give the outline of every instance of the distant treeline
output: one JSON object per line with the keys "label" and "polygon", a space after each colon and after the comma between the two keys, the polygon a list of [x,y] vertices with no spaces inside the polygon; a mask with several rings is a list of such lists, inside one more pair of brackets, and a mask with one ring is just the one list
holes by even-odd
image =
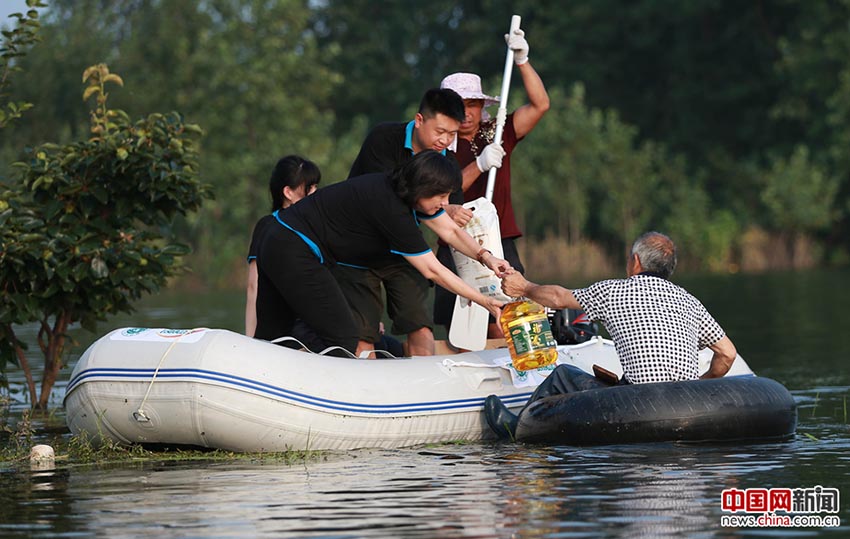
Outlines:
{"label": "distant treeline", "polygon": [[[88,110],[81,98],[84,67],[104,61],[125,80],[125,89],[113,90],[109,102],[133,116],[176,110],[207,132],[201,143],[201,177],[215,187],[216,196],[193,219],[179,223],[180,233],[195,249],[188,262],[198,283],[215,286],[241,284],[248,241],[255,220],[271,209],[266,184],[275,160],[291,152],[306,156],[321,165],[324,185],[343,179],[369,127],[380,121],[411,119],[422,93],[452,71],[477,71],[489,93],[499,93],[505,49],[503,37],[513,13],[521,15],[530,47],[530,58],[551,93],[551,109],[514,157],[514,194],[532,274],[538,265],[565,264],[574,256],[554,257],[556,251],[592,258],[599,269],[618,267],[629,242],[640,231],[658,228],[678,240],[685,269],[721,271],[847,263],[850,241],[850,4],[838,1],[681,2],[666,0],[516,0],[512,2],[438,0],[426,3],[384,0],[179,0],[48,0],[42,15],[41,42],[21,59],[11,97],[35,104],[22,120],[2,132],[0,177],[15,178],[10,165],[27,146],[50,141],[63,143],[88,138]],[[525,102],[520,79],[515,76],[510,99],[512,108]],[[576,271],[589,271],[581,259],[570,261]]]}

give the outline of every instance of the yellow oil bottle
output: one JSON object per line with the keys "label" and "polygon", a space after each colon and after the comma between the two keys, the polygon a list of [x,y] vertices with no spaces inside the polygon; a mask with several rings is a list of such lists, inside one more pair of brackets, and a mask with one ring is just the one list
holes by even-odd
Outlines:
{"label": "yellow oil bottle", "polygon": [[519,371],[531,370],[552,364],[556,361],[558,355],[555,341],[545,309],[539,304],[530,300],[524,299],[504,305],[500,322],[511,356],[514,367]]}

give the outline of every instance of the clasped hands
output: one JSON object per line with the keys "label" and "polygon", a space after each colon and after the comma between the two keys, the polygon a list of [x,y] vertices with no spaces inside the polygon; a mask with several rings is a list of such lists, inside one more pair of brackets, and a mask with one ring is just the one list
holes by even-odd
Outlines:
{"label": "clasped hands", "polygon": [[501,277],[502,281],[501,285],[502,291],[505,295],[514,298],[525,296],[529,283],[521,273],[510,267]]}
{"label": "clasped hands", "polygon": [[[526,295],[526,289],[529,283],[520,272],[508,265],[501,272],[491,268],[502,280],[501,284],[502,292],[507,296],[513,298],[521,297]],[[488,300],[488,309],[492,313],[498,312],[499,316],[505,303],[495,298],[490,297]]]}

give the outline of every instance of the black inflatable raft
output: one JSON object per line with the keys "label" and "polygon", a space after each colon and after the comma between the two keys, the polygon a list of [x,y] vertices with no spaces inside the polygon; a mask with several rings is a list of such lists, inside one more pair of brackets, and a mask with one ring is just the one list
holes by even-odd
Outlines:
{"label": "black inflatable raft", "polygon": [[541,399],[530,404],[520,415],[515,435],[518,441],[573,445],[590,445],[670,441],[690,442],[781,441],[794,437],[797,419],[795,401],[785,387],[771,379],[752,376],[741,376],[715,379],[631,385],[606,386],[598,382],[577,379],[577,385],[587,389]]}

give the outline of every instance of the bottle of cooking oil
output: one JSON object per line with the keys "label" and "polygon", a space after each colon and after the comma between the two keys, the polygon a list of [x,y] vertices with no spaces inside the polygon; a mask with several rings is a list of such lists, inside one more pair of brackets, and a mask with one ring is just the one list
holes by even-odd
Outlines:
{"label": "bottle of cooking oil", "polygon": [[503,307],[500,322],[511,356],[514,367],[519,371],[531,370],[552,364],[556,361],[558,355],[555,341],[545,309],[539,303],[526,299],[522,299],[507,304]]}

